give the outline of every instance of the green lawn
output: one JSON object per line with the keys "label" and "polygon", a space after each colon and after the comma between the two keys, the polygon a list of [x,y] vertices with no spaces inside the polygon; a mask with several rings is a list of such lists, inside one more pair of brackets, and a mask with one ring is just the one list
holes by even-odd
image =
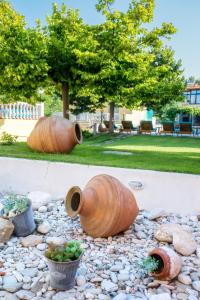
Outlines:
{"label": "green lawn", "polygon": [[[118,167],[143,169],[178,172],[185,173],[200,174],[200,139],[196,138],[184,137],[156,136],[123,136],[104,134],[105,135],[98,136],[85,140],[83,144],[79,146],[77,146],[71,154],[46,154],[34,152],[27,147],[26,143],[17,143],[11,146],[0,146],[0,156],[16,157],[21,158],[55,161],[75,163]],[[127,155],[105,154],[104,151],[111,151],[109,150],[128,151],[133,154],[129,156]]]}

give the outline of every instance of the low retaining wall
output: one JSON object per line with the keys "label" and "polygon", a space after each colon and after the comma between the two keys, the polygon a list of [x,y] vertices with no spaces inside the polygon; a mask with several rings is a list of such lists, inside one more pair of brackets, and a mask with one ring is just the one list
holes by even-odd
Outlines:
{"label": "low retaining wall", "polygon": [[50,193],[56,198],[65,196],[68,189],[74,185],[79,185],[82,189],[90,178],[98,174],[108,174],[116,177],[128,186],[130,181],[142,182],[143,186],[142,190],[134,190],[135,195],[140,209],[152,209],[156,207],[163,207],[166,211],[187,214],[200,213],[200,195],[199,191],[200,183],[200,176],[196,175],[162,172],[143,170],[116,168],[82,165],[74,164],[39,161],[0,157],[0,192],[11,190],[15,192],[25,193],[36,190],[45,191]]}
{"label": "low retaining wall", "polygon": [[6,132],[10,134],[15,135],[18,137],[18,141],[26,141],[31,132],[36,124],[38,120],[32,120],[14,119],[0,119],[0,135],[2,132]]}

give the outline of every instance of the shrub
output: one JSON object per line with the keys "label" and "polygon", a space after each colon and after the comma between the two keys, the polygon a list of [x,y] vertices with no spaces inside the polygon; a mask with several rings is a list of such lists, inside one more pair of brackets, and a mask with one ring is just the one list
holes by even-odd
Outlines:
{"label": "shrub", "polygon": [[29,200],[27,197],[19,195],[14,194],[10,194],[6,196],[3,202],[3,213],[5,217],[12,217],[18,215],[22,213],[27,209],[29,204]]}
{"label": "shrub", "polygon": [[48,249],[45,253],[45,256],[50,259],[57,262],[65,262],[72,261],[78,259],[83,252],[83,249],[81,249],[80,242],[71,240],[73,241],[71,241],[66,242],[63,246],[56,246],[52,244],[50,244]]}
{"label": "shrub", "polygon": [[0,144],[3,145],[11,145],[15,143],[16,143],[17,139],[17,136],[15,136],[5,132],[3,132],[0,138]]}
{"label": "shrub", "polygon": [[83,130],[82,132],[83,138],[87,138],[85,139],[93,137],[93,134],[88,130]]}

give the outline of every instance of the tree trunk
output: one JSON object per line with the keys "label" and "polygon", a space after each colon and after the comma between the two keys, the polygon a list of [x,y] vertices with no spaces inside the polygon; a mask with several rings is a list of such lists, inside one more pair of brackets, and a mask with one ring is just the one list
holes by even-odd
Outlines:
{"label": "tree trunk", "polygon": [[110,112],[109,127],[109,132],[112,133],[114,132],[114,114],[115,104],[116,103],[112,102],[110,104]]}
{"label": "tree trunk", "polygon": [[63,117],[67,119],[69,119],[69,87],[67,83],[63,83],[62,86],[62,93],[63,109]]}

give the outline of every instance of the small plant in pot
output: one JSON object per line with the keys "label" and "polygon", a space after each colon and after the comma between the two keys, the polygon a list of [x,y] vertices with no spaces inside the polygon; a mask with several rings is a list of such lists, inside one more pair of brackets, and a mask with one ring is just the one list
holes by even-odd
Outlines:
{"label": "small plant in pot", "polygon": [[180,273],[181,269],[182,262],[180,257],[175,251],[168,247],[158,247],[160,248],[155,248],[149,253],[147,258],[143,259],[139,264],[139,267],[143,276],[149,274],[160,280],[171,280],[177,276]]}
{"label": "small plant in pot", "polygon": [[11,220],[14,225],[14,234],[19,237],[23,236],[22,237],[30,235],[35,229],[36,227],[35,221],[34,221],[32,208],[30,200],[25,196],[13,194],[8,194],[5,198],[4,197],[2,213],[4,218],[7,218]]}
{"label": "small plant in pot", "polygon": [[50,272],[50,284],[52,288],[59,290],[67,290],[73,288],[75,284],[75,278],[78,267],[83,253],[83,250],[80,245],[80,241],[72,241],[74,240],[66,242],[63,246],[57,246],[53,244],[50,244],[48,249],[45,253],[45,255]]}

